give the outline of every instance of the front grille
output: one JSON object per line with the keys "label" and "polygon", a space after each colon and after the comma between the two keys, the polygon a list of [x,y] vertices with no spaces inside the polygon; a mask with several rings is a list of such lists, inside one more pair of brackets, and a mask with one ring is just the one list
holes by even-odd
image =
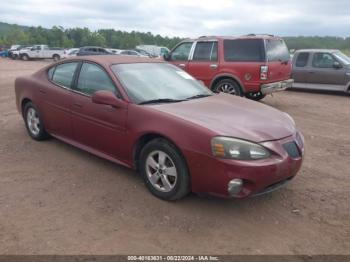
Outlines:
{"label": "front grille", "polygon": [[295,142],[293,141],[294,142],[290,142],[283,144],[283,147],[291,158],[296,158],[300,157],[300,153],[297,146]]}

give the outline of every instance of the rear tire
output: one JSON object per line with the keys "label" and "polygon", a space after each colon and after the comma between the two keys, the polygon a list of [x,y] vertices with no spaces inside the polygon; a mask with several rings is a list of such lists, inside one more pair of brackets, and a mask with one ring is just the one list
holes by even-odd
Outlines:
{"label": "rear tire", "polygon": [[176,148],[176,147],[164,139],[160,138],[151,141],[145,145],[140,154],[140,171],[146,185],[146,186],[152,194],[161,199],[170,201],[180,199],[186,196],[190,191],[190,178],[186,163],[182,156]]}
{"label": "rear tire", "polygon": [[241,88],[237,82],[231,79],[227,78],[220,81],[214,86],[212,90],[216,93],[221,93],[219,92],[227,93],[233,95],[242,96],[242,92]]}
{"label": "rear tire", "polygon": [[56,54],[54,55],[53,56],[53,60],[56,62],[60,60],[60,56]]}
{"label": "rear tire", "polygon": [[267,95],[262,94],[259,90],[259,92],[255,92],[247,93],[246,96],[249,100],[250,99],[256,101],[258,101],[264,98]]}
{"label": "rear tire", "polygon": [[45,129],[40,113],[35,105],[31,102],[27,102],[24,107],[23,110],[23,115],[25,123],[29,136],[35,140],[39,141],[47,139],[49,136]]}

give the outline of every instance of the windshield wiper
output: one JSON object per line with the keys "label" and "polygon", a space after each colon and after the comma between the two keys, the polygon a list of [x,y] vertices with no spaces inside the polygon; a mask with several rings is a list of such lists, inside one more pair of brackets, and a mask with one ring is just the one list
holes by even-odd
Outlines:
{"label": "windshield wiper", "polygon": [[212,94],[200,94],[196,95],[186,98],[186,100],[197,99],[198,98],[202,98],[210,96],[212,96]]}
{"label": "windshield wiper", "polygon": [[147,104],[158,103],[172,103],[184,101],[184,100],[175,99],[165,98],[161,98],[159,99],[155,99],[144,101],[137,104],[142,105]]}

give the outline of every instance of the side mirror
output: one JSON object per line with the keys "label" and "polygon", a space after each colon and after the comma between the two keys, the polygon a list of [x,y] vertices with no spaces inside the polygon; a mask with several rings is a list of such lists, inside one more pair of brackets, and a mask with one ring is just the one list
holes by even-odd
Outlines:
{"label": "side mirror", "polygon": [[126,104],[124,101],[116,97],[115,94],[110,91],[102,90],[98,91],[96,91],[92,96],[92,102],[97,104],[108,105],[109,105],[116,108],[125,108]]}
{"label": "side mirror", "polygon": [[333,67],[336,69],[338,69],[342,68],[342,65],[337,61],[336,61],[333,63]]}
{"label": "side mirror", "polygon": [[169,61],[170,59],[170,54],[169,53],[165,53],[163,56],[163,57],[165,61]]}

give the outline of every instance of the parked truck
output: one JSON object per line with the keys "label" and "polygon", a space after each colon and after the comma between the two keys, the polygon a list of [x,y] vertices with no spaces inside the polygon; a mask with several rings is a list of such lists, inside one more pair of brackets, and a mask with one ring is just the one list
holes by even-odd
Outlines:
{"label": "parked truck", "polygon": [[58,48],[51,48],[46,45],[33,45],[31,48],[27,49],[23,49],[19,51],[20,57],[22,59],[26,61],[32,59],[48,59],[52,58],[55,62],[61,59],[66,57],[66,52],[64,49]]}

